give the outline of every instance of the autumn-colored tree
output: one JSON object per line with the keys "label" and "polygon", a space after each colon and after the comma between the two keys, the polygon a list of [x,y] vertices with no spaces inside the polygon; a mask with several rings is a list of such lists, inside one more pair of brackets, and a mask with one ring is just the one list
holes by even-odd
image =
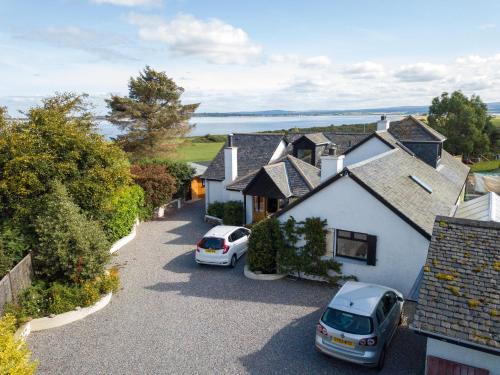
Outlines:
{"label": "autumn-colored tree", "polygon": [[178,138],[186,135],[191,129],[188,121],[200,104],[193,104],[183,105],[180,99],[184,89],[177,84],[163,72],[158,72],[147,66],[137,78],[131,77],[129,83],[129,95],[125,97],[114,95],[107,101],[110,111],[108,120],[123,130],[124,134],[117,136],[117,143],[126,151],[138,156],[157,156],[174,151]]}
{"label": "autumn-colored tree", "polygon": [[141,165],[132,165],[131,170],[135,182],[144,189],[145,195],[145,204],[151,208],[159,207],[169,202],[176,191],[177,181],[168,172],[165,166],[156,164],[143,164]]}

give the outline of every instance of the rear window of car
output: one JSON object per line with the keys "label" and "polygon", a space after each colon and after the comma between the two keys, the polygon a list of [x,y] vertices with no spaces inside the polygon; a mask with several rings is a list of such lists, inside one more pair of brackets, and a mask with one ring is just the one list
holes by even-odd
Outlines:
{"label": "rear window of car", "polygon": [[373,328],[372,325],[372,320],[370,317],[362,316],[343,311],[337,309],[327,308],[321,319],[324,323],[330,327],[343,332],[361,335],[369,334],[372,333]]}
{"label": "rear window of car", "polygon": [[224,244],[224,239],[222,238],[210,237],[207,237],[203,238],[199,245],[201,248],[206,249],[222,249]]}

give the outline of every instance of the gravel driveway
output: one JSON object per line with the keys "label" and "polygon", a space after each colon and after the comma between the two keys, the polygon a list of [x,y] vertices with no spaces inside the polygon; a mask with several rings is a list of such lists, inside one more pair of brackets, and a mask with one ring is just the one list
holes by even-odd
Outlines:
{"label": "gravel driveway", "polygon": [[[39,374],[313,374],[373,374],[374,370],[363,368],[338,361],[316,353],[313,343],[315,326],[323,308],[335,293],[334,289],[318,283],[288,279],[270,282],[259,282],[246,279],[243,275],[243,259],[232,269],[195,265],[193,247],[196,242],[209,228],[202,220],[203,201],[185,205],[182,210],[171,212],[166,220],[149,222],[140,226],[137,238],[119,251],[113,262],[121,267],[122,289],[103,310],[82,320],[60,328],[31,334],[28,341],[35,357],[40,359]],[[384,374],[419,374],[423,372],[426,340],[401,327],[388,353]]]}

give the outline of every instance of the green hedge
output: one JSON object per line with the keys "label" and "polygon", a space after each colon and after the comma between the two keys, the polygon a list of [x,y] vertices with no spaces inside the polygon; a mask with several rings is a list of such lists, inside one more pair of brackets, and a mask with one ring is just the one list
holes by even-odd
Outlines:
{"label": "green hedge", "polygon": [[121,238],[129,234],[137,218],[142,216],[142,208],[144,205],[144,191],[139,185],[132,185],[118,190],[105,208],[103,224],[104,230],[110,242],[115,242]]}
{"label": "green hedge", "polygon": [[253,272],[257,271],[270,274],[276,273],[276,260],[277,254],[283,246],[283,235],[280,228],[280,224],[278,220],[274,218],[269,218],[259,222],[252,227],[252,232],[249,239],[247,257],[247,262],[250,269]]}
{"label": "green hedge", "polygon": [[215,202],[209,205],[207,210],[207,214],[218,218],[222,220],[224,225],[231,225],[240,226],[244,224],[244,207],[242,201],[229,201],[227,202]]}
{"label": "green hedge", "polygon": [[28,251],[28,243],[22,232],[11,222],[6,222],[0,225],[0,279],[26,255]]}

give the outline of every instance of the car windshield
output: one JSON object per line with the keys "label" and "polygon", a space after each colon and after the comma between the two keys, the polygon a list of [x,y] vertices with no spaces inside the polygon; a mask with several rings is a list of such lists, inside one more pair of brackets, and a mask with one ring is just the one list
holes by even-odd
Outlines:
{"label": "car windshield", "polygon": [[327,308],[321,319],[328,326],[340,331],[354,334],[363,335],[372,333],[372,321],[370,317],[362,316],[331,308]]}
{"label": "car windshield", "polygon": [[204,237],[198,246],[204,249],[223,249],[224,243],[224,238],[206,237],[205,238]]}

